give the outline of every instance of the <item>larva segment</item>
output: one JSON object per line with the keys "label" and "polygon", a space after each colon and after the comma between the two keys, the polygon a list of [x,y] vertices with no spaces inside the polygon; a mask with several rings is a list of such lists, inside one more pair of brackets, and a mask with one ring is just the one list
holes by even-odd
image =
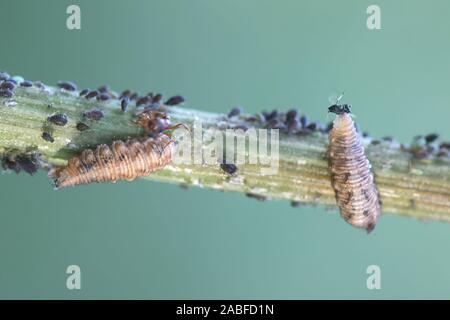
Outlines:
{"label": "larva segment", "polygon": [[159,134],[156,138],[134,139],[126,141],[114,141],[111,146],[105,145],[100,145],[94,150],[87,149],[82,152],[80,156],[72,158],[69,162],[67,166],[57,167],[50,174],[54,180],[55,188],[60,188],[96,182],[115,182],[119,180],[126,180],[130,181],[143,176],[147,176],[151,173],[164,167],[171,162],[175,146],[174,142],[171,138],[164,134]]}
{"label": "larva segment", "polygon": [[339,113],[335,112],[337,115],[333,123],[333,127],[329,135],[329,157],[332,185],[334,189],[341,216],[350,224],[356,227],[365,229],[369,232],[372,231],[381,213],[379,194],[374,182],[374,178],[369,161],[365,155],[363,147],[353,121],[349,113],[345,112]]}

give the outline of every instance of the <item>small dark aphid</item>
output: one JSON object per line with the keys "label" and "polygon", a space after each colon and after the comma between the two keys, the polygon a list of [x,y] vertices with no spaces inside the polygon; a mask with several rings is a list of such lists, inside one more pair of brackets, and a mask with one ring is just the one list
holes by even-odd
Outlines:
{"label": "small dark aphid", "polygon": [[393,137],[389,136],[384,136],[386,137],[382,137],[383,142],[384,141],[391,142],[393,141]]}
{"label": "small dark aphid", "polygon": [[125,112],[129,103],[129,98],[126,96],[122,98],[121,101],[121,109],[124,113]]}
{"label": "small dark aphid", "polygon": [[32,82],[27,80],[26,80],[20,83],[21,88],[22,87],[30,87],[32,86]]}
{"label": "small dark aphid", "polygon": [[328,112],[334,113],[338,115],[340,115],[346,113],[351,113],[351,106],[347,104],[341,105],[333,104],[335,105],[331,105],[328,109]]}
{"label": "small dark aphid", "polygon": [[379,140],[372,140],[371,143],[373,145],[378,145],[382,142]]}
{"label": "small dark aphid", "polygon": [[86,88],[87,89],[82,89],[84,90],[80,91],[79,96],[83,96],[87,94],[90,90]]}
{"label": "small dark aphid", "polygon": [[109,87],[107,85],[103,85],[99,87],[98,90],[100,93],[105,93],[109,92]]}
{"label": "small dark aphid", "polygon": [[84,131],[89,129],[90,127],[86,124],[82,122],[78,122],[76,125],[76,129],[79,131]]}
{"label": "small dark aphid", "polygon": [[3,89],[1,90],[0,91],[0,97],[7,98],[11,98],[13,94],[12,91],[11,91],[7,89]]}
{"label": "small dark aphid", "polygon": [[104,115],[102,111],[98,109],[92,109],[92,110],[84,112],[84,116],[89,119],[97,121],[101,119]]}
{"label": "small dark aphid", "polygon": [[271,111],[273,112],[263,112],[263,115],[266,121],[269,121],[277,117],[278,113],[276,110]]}
{"label": "small dark aphid", "polygon": [[240,107],[235,107],[231,109],[231,110],[228,114],[228,118],[233,118],[231,117],[239,116],[241,114],[242,110],[242,108]]}
{"label": "small dark aphid", "polygon": [[362,136],[365,138],[369,137],[369,133],[367,132],[363,132]]}
{"label": "small dark aphid", "polygon": [[295,208],[299,207],[301,206],[301,202],[299,201],[291,201],[291,206]]}
{"label": "small dark aphid", "polygon": [[304,115],[302,115],[300,119],[300,121],[302,128],[306,128],[309,122],[306,116]]}
{"label": "small dark aphid", "polygon": [[18,173],[22,170],[32,175],[36,172],[39,167],[39,161],[37,155],[33,154],[25,154],[23,155],[19,155],[11,157],[12,156],[5,156],[2,161],[2,165],[4,169],[12,170]]}
{"label": "small dark aphid", "polygon": [[286,122],[289,122],[297,118],[297,110],[293,109],[291,110],[289,110],[286,114]]}
{"label": "small dark aphid", "polygon": [[131,91],[127,89],[128,90],[125,90],[121,93],[120,98],[126,97],[130,95],[131,93]]}
{"label": "small dark aphid", "polygon": [[67,124],[68,120],[66,115],[64,114],[55,114],[53,115],[48,117],[47,120],[51,122],[56,125],[63,126],[64,126]]}
{"label": "small dark aphid", "polygon": [[232,164],[229,164],[223,163],[221,164],[220,165],[221,169],[227,173],[231,175],[235,174],[237,172],[237,168],[236,165]]}
{"label": "small dark aphid", "polygon": [[305,127],[308,129],[312,131],[314,131],[318,128],[318,124],[316,122],[312,122],[310,123]]}
{"label": "small dark aphid", "polygon": [[136,102],[136,106],[138,106],[148,103],[150,100],[151,99],[147,96],[146,96],[139,98]]}
{"label": "small dark aphid", "polygon": [[17,173],[19,173],[21,169],[18,163],[8,157],[4,157],[2,160],[2,166],[4,170],[11,170]]}
{"label": "small dark aphid", "polygon": [[138,98],[139,94],[136,92],[132,93],[130,96],[130,100],[134,100]]}
{"label": "small dark aphid", "polygon": [[28,155],[26,156],[18,156],[16,160],[17,164],[18,163],[22,170],[23,170],[29,174],[32,175],[38,171],[39,165],[37,157],[34,155]]}
{"label": "small dark aphid", "polygon": [[162,98],[162,94],[159,93],[155,95],[152,100],[153,103],[160,103],[160,102]]}
{"label": "small dark aphid", "polygon": [[266,196],[250,193],[246,193],[246,196],[250,198],[253,198],[259,201],[263,201],[267,200],[267,197]]}
{"label": "small dark aphid", "polygon": [[98,95],[98,91],[97,90],[93,90],[86,94],[85,98],[88,99],[90,99],[96,97]]}
{"label": "small dark aphid", "polygon": [[0,72],[0,80],[6,80],[10,78],[10,75],[8,73],[4,72]]}
{"label": "small dark aphid", "polygon": [[73,91],[77,90],[77,86],[72,82],[68,81],[60,81],[57,83],[58,87],[59,87],[65,90],[69,91]]}
{"label": "small dark aphid", "polygon": [[42,134],[42,138],[46,141],[53,143],[54,141],[54,139],[50,133],[44,131]]}
{"label": "small dark aphid", "polygon": [[171,106],[178,105],[184,102],[186,100],[181,95],[177,95],[169,98],[164,104],[168,106]]}
{"label": "small dark aphid", "polygon": [[6,81],[5,81],[0,84],[0,88],[3,89],[7,89],[12,91],[15,87],[15,85],[12,81],[8,80]]}
{"label": "small dark aphid", "polygon": [[427,134],[429,135],[425,136],[426,143],[428,144],[432,143],[437,140],[439,136],[437,134],[433,133],[431,134]]}
{"label": "small dark aphid", "polygon": [[101,101],[105,101],[110,99],[110,97],[108,93],[101,93],[97,96],[97,100]]}
{"label": "small dark aphid", "polygon": [[439,147],[441,149],[445,149],[450,150],[450,142],[444,142],[440,144]]}

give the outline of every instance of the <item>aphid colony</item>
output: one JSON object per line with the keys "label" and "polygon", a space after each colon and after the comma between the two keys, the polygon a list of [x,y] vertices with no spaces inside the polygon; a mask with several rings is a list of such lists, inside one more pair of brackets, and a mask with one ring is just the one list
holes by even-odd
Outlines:
{"label": "aphid colony", "polygon": [[[136,123],[146,130],[146,136],[125,141],[117,140],[108,145],[103,144],[98,146],[93,150],[87,149],[69,161],[67,166],[53,167],[49,174],[53,179],[57,188],[96,182],[115,182],[119,180],[132,180],[141,176],[146,176],[170,163],[172,159],[176,144],[168,132],[178,126],[171,126],[168,118],[161,110],[163,105],[172,106],[184,102],[184,97],[177,95],[169,98],[162,104],[162,94],[150,92],[144,96],[126,89],[119,95],[104,85],[94,90],[84,89],[77,93],[77,87],[73,82],[61,81],[57,83],[61,91],[75,93],[81,98],[100,104],[82,113],[82,119],[75,124],[76,129],[81,132],[89,130],[94,121],[102,121],[104,114],[100,103],[116,99],[122,112],[127,112],[131,103],[136,110],[134,114],[138,116]],[[247,129],[253,126],[280,130],[283,134],[303,136],[315,133],[329,133],[329,149],[328,156],[332,185],[342,217],[353,226],[364,228],[369,232],[373,229],[381,213],[381,202],[369,161],[365,155],[358,131],[350,115],[350,106],[333,104],[328,111],[336,114],[336,119],[324,126],[317,122],[310,121],[295,108],[285,112],[275,110],[254,115],[243,115],[241,107],[232,108],[227,115],[229,119],[224,128]],[[408,152],[415,158],[438,157],[436,158],[450,157],[450,143],[443,142],[439,144],[437,134],[431,134],[424,136],[417,136],[409,147],[400,146],[404,151]],[[3,168],[18,172],[22,170],[32,174],[38,169],[39,163],[36,153],[2,155]],[[39,81],[31,82],[17,76],[12,78],[5,72],[0,72],[0,99],[8,99],[13,97],[16,86],[24,88],[35,87],[43,90],[46,86]],[[41,136],[46,142],[55,142],[50,125],[67,126],[69,119],[65,113],[53,113],[48,116]],[[236,175],[239,169],[233,164],[222,163],[219,167],[227,175]],[[376,145],[394,142],[390,136],[379,140],[371,139],[371,144]],[[248,193],[247,196],[263,200],[264,196]],[[293,206],[298,206],[300,202],[292,202]],[[370,139],[366,132],[361,136]],[[239,123],[234,122],[239,117]]]}

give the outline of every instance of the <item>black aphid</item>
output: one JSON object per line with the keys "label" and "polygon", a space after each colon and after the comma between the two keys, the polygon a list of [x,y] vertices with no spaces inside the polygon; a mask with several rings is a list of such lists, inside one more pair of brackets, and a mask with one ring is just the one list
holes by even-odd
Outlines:
{"label": "black aphid", "polygon": [[301,202],[299,201],[291,201],[291,207],[295,207],[293,208],[299,207],[301,206]]}
{"label": "black aphid", "polygon": [[136,106],[138,106],[148,103],[150,101],[150,97],[149,96],[145,96],[140,98],[136,101]]}
{"label": "black aphid", "polygon": [[300,118],[300,123],[302,127],[302,128],[306,128],[309,123],[309,122],[306,116],[304,115],[303,114]]}
{"label": "black aphid", "polygon": [[11,91],[7,89],[3,89],[1,90],[0,91],[0,97],[7,98],[11,98],[13,94],[12,91]]}
{"label": "black aphid", "polygon": [[56,125],[63,126],[64,126],[67,124],[68,120],[66,115],[64,114],[58,113],[60,114],[55,114],[51,116],[48,117],[47,120]]}
{"label": "black aphid", "polygon": [[53,143],[54,142],[54,138],[52,136],[49,132],[44,131],[42,134],[42,138],[46,141]]}
{"label": "black aphid", "polygon": [[58,87],[59,87],[65,90],[69,91],[73,91],[77,90],[77,86],[72,82],[68,81],[60,81],[57,83]]}
{"label": "black aphid", "polygon": [[12,156],[14,157],[9,156],[5,156],[2,160],[2,165],[4,169],[12,170],[18,173],[22,170],[32,175],[36,172],[39,167],[39,160],[35,154],[23,154],[25,155]]}
{"label": "black aphid", "polygon": [[76,129],[79,131],[84,131],[89,129],[90,127],[86,124],[82,122],[78,122],[76,125]]}
{"label": "black aphid", "polygon": [[109,92],[109,87],[107,85],[103,85],[99,87],[98,90],[98,91],[102,93],[106,93]]}
{"label": "black aphid", "polygon": [[235,107],[233,108],[232,108],[228,114],[228,117],[230,118],[241,115],[242,109],[241,107]]}
{"label": "black aphid", "polygon": [[306,127],[306,129],[310,129],[308,130],[315,131],[318,127],[318,123],[316,122],[313,122],[309,123]]}
{"label": "black aphid", "polygon": [[86,94],[85,98],[88,99],[90,99],[96,97],[98,95],[98,91],[97,90],[93,90]]}
{"label": "black aphid", "polygon": [[263,115],[266,121],[269,121],[277,117],[278,113],[277,110],[273,110],[272,112],[263,112]]}
{"label": "black aphid", "polygon": [[138,98],[139,95],[138,92],[135,92],[130,95],[130,100],[134,100]]}
{"label": "black aphid", "polygon": [[266,196],[250,193],[246,193],[246,196],[250,198],[253,198],[259,201],[263,201],[267,200],[267,197]]}
{"label": "black aphid", "polygon": [[297,118],[297,114],[298,114],[297,110],[293,109],[291,110],[289,110],[286,114],[286,122],[289,122]]}
{"label": "black aphid", "polygon": [[81,90],[79,94],[79,96],[83,96],[87,94],[90,90],[86,88],[86,89]]}
{"label": "black aphid", "polygon": [[128,90],[125,90],[121,93],[120,98],[126,97],[130,96],[131,92],[131,91],[127,89]]}
{"label": "black aphid", "polygon": [[15,87],[15,85],[12,81],[8,80],[3,82],[0,84],[0,89],[7,89],[12,91]]}
{"label": "black aphid", "polygon": [[379,140],[372,140],[371,143],[373,145],[378,145],[382,142]]}
{"label": "black aphid", "polygon": [[84,112],[84,116],[89,119],[98,121],[99,120],[102,118],[103,118],[104,115],[102,111],[98,109],[92,109],[92,110]]}
{"label": "black aphid", "polygon": [[159,93],[155,95],[152,100],[153,103],[158,103],[160,102],[162,98],[162,94]]}
{"label": "black aphid", "polygon": [[124,113],[127,109],[127,107],[129,103],[129,98],[126,96],[122,98],[121,101],[121,109]]}
{"label": "black aphid", "polygon": [[227,173],[231,175],[235,174],[237,172],[237,168],[236,165],[232,164],[229,164],[223,163],[221,164],[220,165],[221,169]]}
{"label": "black aphid", "polygon": [[107,93],[101,93],[97,96],[97,100],[101,101],[105,101],[110,99],[110,95]]}
{"label": "black aphid", "polygon": [[425,136],[425,140],[427,144],[433,143],[433,142],[437,140],[439,136],[438,135],[438,134],[433,133],[431,134],[427,134],[429,135]]}
{"label": "black aphid", "polygon": [[168,106],[173,106],[178,105],[184,102],[186,100],[181,95],[177,95],[169,98],[164,104]]}
{"label": "black aphid", "polygon": [[31,81],[25,80],[21,82],[20,85],[22,87],[31,87],[33,85]]}
{"label": "black aphid", "polygon": [[23,156],[18,156],[15,161],[19,164],[20,168],[29,174],[32,175],[37,172],[37,171],[39,167],[39,163],[37,157],[34,155],[27,155]]}

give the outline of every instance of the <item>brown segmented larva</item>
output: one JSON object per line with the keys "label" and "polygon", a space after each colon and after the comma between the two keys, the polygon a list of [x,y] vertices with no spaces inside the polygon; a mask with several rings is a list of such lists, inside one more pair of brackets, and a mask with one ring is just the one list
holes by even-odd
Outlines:
{"label": "brown segmented larva", "polygon": [[381,212],[379,193],[376,187],[370,163],[365,155],[361,141],[350,114],[350,106],[346,105],[337,105],[335,104],[329,107],[329,112],[336,113],[336,118],[333,123],[333,127],[329,134],[329,159],[332,185],[334,189],[341,216],[350,224],[356,227],[366,229],[368,233],[373,230]]}
{"label": "brown segmented larva", "polygon": [[115,182],[119,180],[126,180],[130,181],[143,176],[148,176],[153,172],[164,167],[172,161],[175,150],[176,142],[171,138],[171,134],[165,133],[166,130],[171,130],[184,125],[180,124],[174,126],[170,126],[168,117],[166,114],[156,111],[147,111],[140,115],[136,123],[144,128],[147,133],[152,136],[132,139],[125,141],[119,140],[115,141],[109,146],[105,144],[97,146],[95,150],[87,149],[82,152],[80,156],[75,157],[68,161],[68,165],[54,168],[50,171],[49,175],[54,179],[55,187],[60,188],[96,182]]}
{"label": "brown segmented larva", "polygon": [[175,143],[168,135],[161,133],[154,138],[150,137],[123,141],[119,140],[113,142],[111,146],[104,144],[97,146],[95,150],[87,149],[82,152],[81,155],[73,158],[69,161],[67,166],[58,167],[53,170],[50,175],[54,178],[55,187],[60,188],[96,182],[115,182],[119,180],[126,180],[130,181],[139,177],[148,176],[153,172],[164,167],[172,161],[174,151]]}

